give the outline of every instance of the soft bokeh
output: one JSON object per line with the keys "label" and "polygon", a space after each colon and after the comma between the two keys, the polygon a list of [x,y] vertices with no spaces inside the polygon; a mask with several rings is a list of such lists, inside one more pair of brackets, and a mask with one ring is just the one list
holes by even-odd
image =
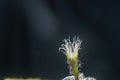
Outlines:
{"label": "soft bokeh", "polygon": [[112,1],[113,0],[0,0],[0,78],[7,77],[38,77],[47,79],[52,80],[60,80],[70,73],[66,64],[66,59],[64,55],[58,51],[59,46],[60,48],[61,41],[69,36],[73,37],[74,35],[78,35],[83,42],[81,47],[83,48],[79,51],[79,55],[80,59],[83,64],[82,72],[84,72],[86,76],[94,76],[98,80],[120,80],[119,68],[120,52],[119,48],[120,42],[120,10],[119,12],[120,6],[120,1],[116,0]]}

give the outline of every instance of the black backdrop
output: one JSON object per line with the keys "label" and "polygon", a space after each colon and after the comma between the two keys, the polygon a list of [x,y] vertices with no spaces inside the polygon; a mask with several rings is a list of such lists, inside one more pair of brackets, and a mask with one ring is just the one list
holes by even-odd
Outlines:
{"label": "black backdrop", "polygon": [[68,75],[68,69],[66,64],[66,60],[64,55],[58,51],[58,49],[63,39],[69,36],[73,37],[74,35],[78,35],[83,41],[82,45],[82,49],[79,53],[80,60],[83,64],[81,72],[84,72],[86,76],[93,76],[99,80],[119,80],[120,73],[119,68],[120,67],[119,62],[120,50],[119,52],[120,38],[120,13],[119,8],[120,10],[119,0],[63,0],[0,0],[0,77],[3,78],[8,76],[11,77],[36,77],[47,78],[50,80],[60,80]]}

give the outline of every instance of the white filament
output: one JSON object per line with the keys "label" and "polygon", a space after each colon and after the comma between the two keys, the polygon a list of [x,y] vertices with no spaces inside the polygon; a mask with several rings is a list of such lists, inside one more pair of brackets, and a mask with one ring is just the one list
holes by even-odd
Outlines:
{"label": "white filament", "polygon": [[61,45],[61,48],[60,46],[59,50],[64,53],[67,57],[72,58],[74,58],[78,56],[78,52],[81,46],[82,40],[79,39],[79,37],[75,37],[77,36],[73,37],[73,41],[71,43],[70,36],[68,39],[64,39],[64,41],[65,43]]}

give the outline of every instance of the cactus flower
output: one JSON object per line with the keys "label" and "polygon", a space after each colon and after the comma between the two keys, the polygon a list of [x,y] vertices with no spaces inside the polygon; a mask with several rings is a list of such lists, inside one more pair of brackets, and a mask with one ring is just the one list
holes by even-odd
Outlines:
{"label": "cactus flower", "polygon": [[81,50],[80,46],[81,47],[82,40],[80,40],[78,36],[77,38],[75,37],[74,37],[72,42],[69,37],[69,39],[64,39],[64,41],[65,43],[61,45],[61,48],[60,46],[59,50],[64,53],[67,57],[67,59],[73,60],[74,59],[77,57],[78,57],[78,52],[80,48]]}
{"label": "cactus flower", "polygon": [[68,76],[61,80],[97,80],[95,78],[89,77],[85,77],[84,74],[79,72],[79,68],[81,67],[81,63],[79,62],[78,53],[78,52],[81,48],[82,39],[81,41],[79,38],[80,37],[75,37],[77,36],[73,37],[73,39],[71,42],[70,37],[68,39],[64,39],[64,45],[63,43],[59,49],[59,51],[63,52],[66,56],[67,58],[67,64],[69,65],[69,69],[71,76]]}

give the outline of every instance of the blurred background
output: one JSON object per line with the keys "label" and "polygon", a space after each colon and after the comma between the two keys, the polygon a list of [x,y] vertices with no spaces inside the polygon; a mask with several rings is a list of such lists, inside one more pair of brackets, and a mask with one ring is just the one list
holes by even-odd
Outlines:
{"label": "blurred background", "polygon": [[79,51],[79,57],[82,63],[82,67],[81,72],[84,72],[85,75],[94,77],[98,80],[120,80],[120,68],[119,70],[120,64],[119,65],[120,55],[120,5],[120,1],[118,0],[62,0],[0,0],[0,78],[9,77],[39,77],[44,79],[55,80],[60,80],[68,75],[69,75],[69,71],[68,66],[66,63],[66,59],[63,53],[59,52],[58,49],[63,42],[64,38],[72,37],[77,34],[83,42],[82,45],[82,50]]}

